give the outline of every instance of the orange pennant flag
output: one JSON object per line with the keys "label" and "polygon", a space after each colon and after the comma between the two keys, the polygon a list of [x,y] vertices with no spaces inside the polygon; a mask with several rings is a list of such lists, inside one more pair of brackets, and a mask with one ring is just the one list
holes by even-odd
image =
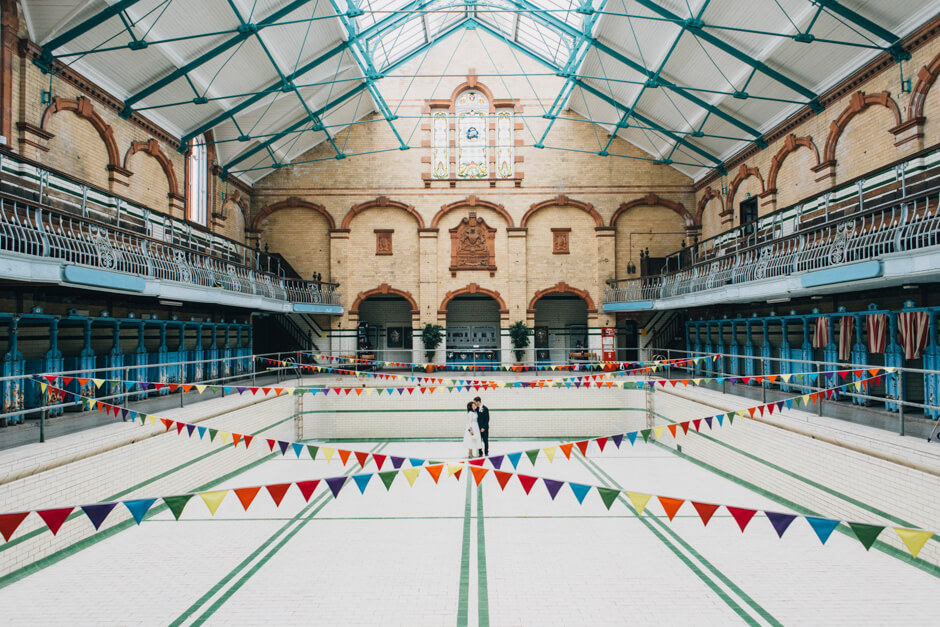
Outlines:
{"label": "orange pennant flag", "polygon": [[347,450],[342,450],[340,449],[337,451],[340,457],[343,464],[346,465],[348,459],[351,453],[351,452]]}
{"label": "orange pennant flag", "polygon": [[470,469],[473,475],[476,485],[479,485],[483,477],[489,472],[489,468],[474,466],[470,466]]}
{"label": "orange pennant flag", "polygon": [[669,498],[670,497],[657,496],[658,499],[670,521],[672,521],[678,510],[685,501],[681,499]]}
{"label": "orange pennant flag", "polygon": [[242,435],[237,433],[232,433],[233,444],[233,448],[238,446],[239,443],[242,437]]}
{"label": "orange pennant flag", "polygon": [[573,443],[568,443],[560,445],[559,447],[567,459],[570,459],[571,452],[573,447]]}
{"label": "orange pennant flag", "polygon": [[239,500],[242,504],[245,511],[246,511],[260,490],[260,486],[258,487],[252,487],[235,489],[234,491]]}
{"label": "orange pennant flag", "polygon": [[443,469],[443,464],[436,465],[431,465],[424,467],[427,471],[432,477],[435,483],[437,483],[439,479]]}

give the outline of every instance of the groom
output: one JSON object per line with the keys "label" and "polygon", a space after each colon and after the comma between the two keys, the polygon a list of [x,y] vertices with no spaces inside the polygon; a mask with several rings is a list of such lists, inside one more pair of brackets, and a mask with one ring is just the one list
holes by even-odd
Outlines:
{"label": "groom", "polygon": [[489,426],[490,416],[488,408],[482,404],[481,398],[478,396],[473,399],[477,409],[478,423],[482,438],[484,447],[484,455],[489,456],[488,440],[489,436]]}

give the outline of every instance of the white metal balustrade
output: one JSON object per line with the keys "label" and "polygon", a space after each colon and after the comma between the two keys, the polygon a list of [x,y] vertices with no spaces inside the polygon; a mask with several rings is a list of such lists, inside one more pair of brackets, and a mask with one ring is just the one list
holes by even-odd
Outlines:
{"label": "white metal balustrade", "polygon": [[0,195],[0,251],[31,257],[58,260],[63,263],[123,273],[134,276],[218,289],[296,303],[309,303],[339,305],[340,297],[335,284],[286,279],[239,264],[217,258],[88,219],[49,209],[25,200]]}

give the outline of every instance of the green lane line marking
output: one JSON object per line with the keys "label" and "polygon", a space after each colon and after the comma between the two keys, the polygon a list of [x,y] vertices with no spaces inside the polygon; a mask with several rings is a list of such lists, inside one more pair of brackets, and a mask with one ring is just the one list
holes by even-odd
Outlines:
{"label": "green lane line marking", "polygon": [[[234,444],[227,444],[222,447],[204,454],[200,456],[154,476],[104,499],[100,502],[108,502],[118,500],[133,492],[172,474],[180,471],[189,466],[230,448]],[[0,546],[0,553],[14,547],[20,543],[48,531],[48,529],[40,527]],[[296,416],[291,416],[261,429],[249,435],[255,436],[276,426],[294,418]],[[68,516],[67,521],[86,516],[81,510],[77,509]],[[99,533],[104,533],[121,525],[117,525]],[[3,578],[0,578],[0,588],[4,587]],[[246,470],[252,466],[250,465],[242,468]],[[151,511],[156,512],[152,508],[148,513],[148,518]],[[220,480],[216,480],[211,484],[213,485]],[[236,470],[236,474],[243,470]]]}
{"label": "green lane line marking", "polygon": [[[658,529],[654,528],[651,519],[656,520],[655,516],[649,515],[649,518],[642,516],[637,516],[621,494],[618,498],[633,515],[668,548],[704,583],[736,613],[743,620],[752,626],[761,624],[733,599],[712,579],[671,543],[667,539]],[[763,616],[776,625],[780,625],[772,616],[755,603],[710,563],[694,551],[690,551],[696,558],[742,598],[749,602]],[[606,484],[606,488],[612,485],[624,489],[605,473],[595,464],[590,464],[588,459],[576,454],[577,459],[596,477]]]}
{"label": "green lane line marking", "polygon": [[467,627],[468,621],[469,585],[470,537],[471,497],[471,483],[469,473],[467,479],[466,500],[463,524],[461,559],[459,578],[459,587],[457,621],[457,627]]}
{"label": "green lane line marking", "polygon": [[489,627],[489,616],[488,593],[486,558],[484,532],[484,522],[483,491],[478,485],[476,489],[477,495],[477,547],[478,587],[478,623],[479,627]]}
{"label": "green lane line marking", "polygon": [[[670,450],[676,455],[712,472],[717,475],[743,486],[754,492],[783,505],[802,515],[821,516],[823,515],[750,482],[725,472],[705,462],[676,451],[665,445],[657,443],[657,445]],[[919,558],[914,558],[907,552],[897,548],[882,541],[878,540],[872,546],[885,553],[936,577],[940,578],[940,566],[931,563]],[[840,524],[835,529],[841,533],[856,540],[854,533],[844,524]]]}
{"label": "green lane line marking", "polygon": [[[246,571],[244,575],[230,587],[227,594],[221,596],[201,615],[192,624],[202,624],[213,614],[249,579],[321,510],[335,499],[327,488],[287,523],[275,532],[254,551],[172,622],[170,626],[178,626],[188,619],[201,606],[221,589],[268,547],[294,523],[300,521],[274,547],[255,564]],[[372,448],[373,453],[381,450],[384,446],[380,445]],[[355,468],[351,468],[344,474],[348,476],[354,473]]]}

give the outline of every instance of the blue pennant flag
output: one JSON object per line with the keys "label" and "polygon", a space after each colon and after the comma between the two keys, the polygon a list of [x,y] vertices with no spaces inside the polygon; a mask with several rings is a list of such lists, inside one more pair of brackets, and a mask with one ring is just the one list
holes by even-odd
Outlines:
{"label": "blue pennant flag", "polygon": [[718,414],[716,416],[719,426],[723,426],[723,422],[724,414]]}
{"label": "blue pennant flag", "polygon": [[298,443],[292,443],[291,445],[298,459],[299,459],[301,451],[304,449],[303,445]]}
{"label": "blue pennant flag", "polygon": [[417,458],[409,458],[409,461],[413,467],[418,467],[423,466],[426,460]]}
{"label": "blue pennant flag", "polygon": [[587,494],[590,490],[592,486],[569,482],[569,485],[572,491],[578,500],[579,504],[583,504],[583,501]]}
{"label": "blue pennant flag", "polygon": [[138,384],[134,381],[126,381],[125,384],[126,389],[130,390],[131,389]]}
{"label": "blue pennant flag", "polygon": [[840,521],[807,516],[806,519],[822,543],[825,544],[833,531],[838,525]]}
{"label": "blue pennant flag", "polygon": [[630,441],[632,447],[633,444],[634,446],[637,436],[637,432],[633,431],[635,432],[630,432],[626,434]]}
{"label": "blue pennant flag", "polygon": [[364,474],[354,475],[353,478],[359,488],[361,493],[363,493],[366,487],[373,476],[374,473]]}
{"label": "blue pennant flag", "polygon": [[506,456],[512,464],[514,469],[517,469],[518,463],[521,457],[522,452],[514,452],[516,453],[511,453]]}
{"label": "blue pennant flag", "polygon": [[201,440],[206,432],[207,428],[202,426],[197,426],[197,430],[199,434],[199,437]]}
{"label": "blue pennant flag", "polygon": [[140,524],[144,516],[153,504],[156,499],[142,499],[138,500],[124,501],[123,503],[135,520],[138,525]]}

